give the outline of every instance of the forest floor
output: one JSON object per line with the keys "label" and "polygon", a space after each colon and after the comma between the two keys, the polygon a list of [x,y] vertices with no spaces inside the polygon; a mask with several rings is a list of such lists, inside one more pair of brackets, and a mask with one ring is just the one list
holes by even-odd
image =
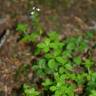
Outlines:
{"label": "forest floor", "polygon": [[[7,39],[3,46],[0,49],[0,96],[11,96],[14,92],[18,91],[17,93],[19,93],[19,91],[18,90],[23,83],[26,82],[31,81],[33,74],[32,75],[32,71],[29,67],[27,75],[25,74],[22,66],[26,66],[23,64],[28,64],[26,65],[30,66],[32,58],[32,55],[30,47],[22,42],[18,42],[19,33],[16,30],[16,24],[20,23],[18,22],[23,22],[28,24],[30,26],[30,30],[32,30],[31,27],[32,23],[30,20],[29,16],[32,10],[32,6],[36,6],[40,8],[40,11],[41,21],[45,29],[45,31],[56,30],[57,32],[61,32],[64,36],[68,36],[72,35],[81,34],[88,31],[92,30],[96,31],[96,1],[94,0],[78,0],[68,8],[63,8],[64,6],[58,3],[58,5],[51,8],[48,6],[41,4],[35,3],[37,4],[33,4],[32,0],[0,0],[0,15],[1,19],[0,24],[0,31],[1,33],[3,28],[4,29],[3,31],[7,30],[9,27],[10,33],[10,34]],[[5,18],[4,24],[2,27],[2,18]],[[7,17],[11,19],[9,20],[6,19]],[[96,58],[95,55],[94,56],[94,58]]]}

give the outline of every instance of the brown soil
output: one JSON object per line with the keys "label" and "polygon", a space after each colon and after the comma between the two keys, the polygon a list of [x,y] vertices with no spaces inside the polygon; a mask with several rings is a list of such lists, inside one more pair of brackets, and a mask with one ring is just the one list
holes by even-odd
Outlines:
{"label": "brown soil", "polygon": [[[17,42],[18,36],[19,38],[19,34],[20,33],[16,32],[16,24],[19,22],[25,22],[29,24],[30,25],[30,29],[32,32],[31,27],[31,23],[29,16],[31,9],[32,11],[32,6],[34,5],[33,0],[0,0],[0,12],[1,20],[0,22],[2,21],[2,18],[10,17],[10,21],[9,19],[4,21],[5,22],[2,26],[2,23],[0,23],[0,33],[4,32],[8,29],[10,30],[10,34],[7,39],[3,46],[0,49],[0,92],[4,91],[4,95],[0,95],[1,96],[13,96],[11,95],[14,89],[16,89],[16,90],[25,82],[32,79],[32,72],[30,68],[28,72],[29,76],[25,76],[23,72],[21,71],[20,72],[17,78],[16,75],[16,74],[18,70],[21,70],[20,68],[26,64],[30,66],[32,57],[32,53],[30,52],[30,48],[28,48],[28,45],[27,45],[22,42]],[[46,5],[36,3],[36,6],[40,7],[41,11],[41,21],[46,31],[55,30],[62,33],[64,37],[65,36],[69,36],[72,35],[81,34],[89,30],[93,30],[96,31],[96,1],[94,0],[74,0],[75,2],[69,7],[67,9],[63,8],[64,6],[60,4],[58,4],[58,8],[56,5],[54,8],[50,8],[49,6],[44,6]],[[1,39],[3,37],[0,37],[0,41]],[[95,51],[94,55],[96,53]]]}

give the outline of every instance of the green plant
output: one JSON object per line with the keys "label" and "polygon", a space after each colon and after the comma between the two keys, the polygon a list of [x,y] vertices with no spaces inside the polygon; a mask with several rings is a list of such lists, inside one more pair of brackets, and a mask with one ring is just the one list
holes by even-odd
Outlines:
{"label": "green plant", "polygon": [[[94,96],[95,92],[91,91],[96,89],[95,83],[96,81],[96,74],[92,69],[93,65],[94,67],[94,62],[91,55],[87,52],[90,51],[89,40],[88,38],[83,39],[83,37],[81,36],[72,37],[61,40],[59,37],[61,36],[56,32],[50,32],[45,36],[44,36],[42,40],[38,43],[37,44],[33,54],[34,54],[35,58],[38,58],[32,63],[32,67],[34,74],[35,75],[42,80],[40,83],[43,88],[43,90],[38,93],[33,87],[31,88],[25,86],[24,89],[24,90],[28,90],[23,92],[28,95],[25,96],[45,96],[44,93],[45,91],[49,92],[47,94],[50,96],[70,96],[71,93],[71,96],[78,96],[85,93],[83,93],[83,90],[85,90],[87,96]],[[88,56],[84,55],[87,54]]]}
{"label": "green plant", "polygon": [[[83,87],[86,82],[88,82],[86,88],[86,94],[91,96],[96,96],[94,94],[93,91],[91,95],[90,94],[91,90],[93,90],[96,88],[95,85],[95,77],[96,77],[94,72],[92,72],[91,68],[94,64],[92,58],[88,57],[87,58],[82,56],[82,55],[85,51],[89,49],[88,43],[89,42],[85,40],[84,41],[82,37],[72,37],[64,40],[60,40],[59,38],[59,34],[56,32],[49,32],[47,36],[43,38],[43,40],[39,43],[38,43],[35,52],[34,50],[34,55],[38,57],[38,55],[42,54],[41,57],[39,57],[37,61],[36,61],[32,64],[32,68],[35,73],[35,75],[42,79],[41,85],[42,85],[44,90],[40,92],[39,96],[41,96],[43,95],[43,91],[45,90],[51,92],[51,96],[70,96],[71,93],[71,96],[78,96],[83,93]],[[27,96],[38,96],[38,93],[34,92],[36,90],[32,88],[33,89],[29,91],[26,93],[26,90],[25,93],[28,94],[32,94]],[[81,92],[77,91],[79,85],[80,87],[81,85]],[[80,66],[85,70],[78,69],[79,67]],[[85,58],[84,60],[82,59]]]}
{"label": "green plant", "polygon": [[[89,43],[93,36],[93,33],[87,32],[87,36],[85,37],[81,36],[77,36],[68,38],[64,38],[63,40],[59,39],[60,35],[59,33],[54,31],[50,32],[49,31],[46,35],[44,34],[43,33],[43,28],[41,23],[40,22],[40,15],[38,11],[38,10],[41,11],[38,8],[34,7],[32,12],[31,13],[32,25],[33,31],[30,33],[26,32],[28,31],[28,25],[24,23],[21,23],[17,24],[17,31],[20,31],[22,35],[22,40],[28,42],[33,42],[36,44],[37,44],[33,53],[34,56],[36,60],[33,60],[32,63],[32,67],[35,77],[37,77],[39,82],[39,80],[41,80],[40,84],[42,87],[42,91],[36,91],[37,88],[38,90],[38,86],[32,87],[31,87],[28,85],[24,84],[23,87],[23,92],[25,96],[45,96],[44,93],[47,92],[47,96],[70,96],[71,93],[71,96],[95,96],[96,94],[96,74],[92,69],[95,65],[94,61],[90,52],[91,52],[91,47],[90,49]],[[24,73],[26,75],[28,72],[29,67],[27,66],[23,66],[19,71],[20,73]],[[42,39],[42,34],[44,35]],[[19,74],[17,71],[17,75]],[[68,2],[66,0],[64,1]],[[26,73],[25,71],[26,69]],[[84,92],[85,90],[85,94]]]}
{"label": "green plant", "polygon": [[28,31],[28,25],[24,23],[21,23],[17,24],[17,29],[16,27],[17,31],[21,32],[21,35],[24,35],[22,37],[22,41],[29,42],[35,42],[39,41],[39,39],[43,32],[43,28],[41,23],[40,22],[40,17],[39,13],[40,9],[35,7],[33,7],[33,9],[31,13],[32,25],[32,32],[30,33],[26,32]]}
{"label": "green plant", "polygon": [[91,71],[89,75],[87,75],[87,79],[88,81],[86,89],[87,93],[87,94],[94,93],[92,91],[96,89],[96,83],[95,85],[96,79],[96,73]]}
{"label": "green plant", "polygon": [[[31,14],[31,16],[33,23],[32,22],[33,32],[31,33],[27,33],[28,25],[26,24],[18,24],[17,27],[17,31],[20,31],[23,36],[22,40],[28,42],[33,42],[36,44],[37,44],[33,54],[36,59],[37,60],[32,60],[35,62],[32,62],[32,68],[35,76],[36,75],[38,78],[38,80],[41,79],[40,85],[41,85],[43,90],[39,92],[40,91],[36,91],[37,88],[31,87],[25,84],[24,84],[23,88],[25,96],[44,96],[44,91],[48,92],[48,95],[51,96],[71,96],[78,96],[83,94],[86,95],[82,92],[85,90],[87,96],[95,96],[95,92],[96,88],[95,84],[96,80],[96,74],[92,69],[95,65],[90,52],[91,49],[89,45],[89,41],[92,37],[93,36],[91,33],[87,33],[87,38],[82,37],[84,36],[78,36],[74,37],[66,38],[63,40],[59,39],[60,36],[61,35],[56,32],[50,32],[46,35],[44,35],[42,39],[38,42],[38,38],[41,38],[42,36],[43,30],[40,20],[38,12],[35,10],[33,10]],[[26,66],[23,68],[22,68],[20,72],[24,72],[24,70],[28,67]],[[86,55],[87,53],[87,57]],[[79,92],[78,90],[79,88]]]}
{"label": "green plant", "polygon": [[27,31],[28,25],[24,23],[21,23],[17,24],[16,30],[21,32],[26,33]]}
{"label": "green plant", "polygon": [[92,90],[90,95],[88,96],[96,96],[96,90]]}
{"label": "green plant", "polygon": [[28,85],[24,84],[23,86],[24,96],[39,96],[39,92],[37,91],[33,88]]}
{"label": "green plant", "polygon": [[[82,39],[84,38],[80,36],[78,37],[71,37],[64,40],[60,40],[59,38],[59,34],[56,32],[49,32],[47,36],[45,36],[41,42],[37,44],[36,50],[34,51],[34,55],[37,56],[41,54],[42,54],[41,57],[39,57],[37,61],[32,64],[32,67],[35,73],[38,77],[42,78],[43,82],[42,83],[43,87],[47,90],[49,90],[53,93],[50,95],[55,96],[70,96],[71,93],[71,96],[78,96],[83,93],[83,86],[86,86],[84,85],[87,81],[89,83],[89,79],[91,83],[93,82],[91,78],[91,72],[92,72],[91,68],[94,64],[92,58],[88,57],[83,57],[83,55],[86,51],[90,49],[88,45],[88,39]],[[82,89],[81,93],[75,90],[79,89],[78,88],[78,86],[82,86],[81,89]],[[88,83],[87,89],[88,87],[90,88],[89,84]],[[95,78],[95,75],[92,77]]]}

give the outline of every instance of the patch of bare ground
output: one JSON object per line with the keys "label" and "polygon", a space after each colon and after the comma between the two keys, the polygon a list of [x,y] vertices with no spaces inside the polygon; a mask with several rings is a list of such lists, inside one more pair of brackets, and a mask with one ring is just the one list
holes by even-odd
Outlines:
{"label": "patch of bare ground", "polygon": [[[30,49],[25,43],[21,42],[17,42],[17,40],[19,36],[18,32],[16,32],[16,24],[19,22],[24,22],[28,23],[30,28],[32,27],[32,25],[29,16],[31,9],[32,11],[32,6],[34,5],[33,0],[0,0],[0,16],[2,17],[6,17],[7,15],[12,18],[11,19],[13,23],[12,25],[11,22],[8,21],[7,26],[7,28],[5,23],[0,29],[0,33],[4,32],[8,29],[10,29],[10,34],[7,39],[3,46],[0,49],[0,91],[4,91],[5,93],[6,94],[1,96],[5,96],[11,96],[12,91],[13,89],[17,89],[25,82],[31,78],[32,78],[32,71],[30,68],[29,71],[28,76],[26,76],[20,71],[20,73],[18,76],[18,78],[16,78],[16,74],[18,70],[20,70],[21,70],[22,66],[27,64],[28,65],[30,66],[31,64],[32,54],[30,51]],[[63,5],[60,4],[62,3],[58,3],[58,7],[57,8],[57,4],[53,9],[48,6],[44,6],[43,4],[36,4],[36,6],[39,6],[41,10],[41,21],[44,27],[45,31],[50,31],[55,30],[62,33],[65,38],[66,36],[68,37],[73,35],[82,34],[85,32],[91,30],[89,29],[96,31],[96,27],[92,27],[96,25],[96,1],[94,0],[74,0],[74,3],[67,9],[65,9]],[[94,58],[96,57],[95,54],[96,53],[94,49]],[[32,29],[28,30],[31,31],[32,31]],[[1,35],[0,39],[1,41],[1,37],[2,37]],[[1,28],[2,28],[4,29],[1,30]],[[1,22],[2,18],[0,21]],[[11,30],[10,28],[11,25]],[[95,38],[94,41],[96,40]]]}

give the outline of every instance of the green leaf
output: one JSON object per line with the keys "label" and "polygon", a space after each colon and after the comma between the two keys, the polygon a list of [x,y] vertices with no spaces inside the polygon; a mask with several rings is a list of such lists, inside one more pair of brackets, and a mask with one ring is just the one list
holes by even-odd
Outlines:
{"label": "green leaf", "polygon": [[38,44],[37,47],[41,49],[46,53],[50,50],[49,45],[50,44],[50,40],[47,38],[45,38],[44,41]]}
{"label": "green leaf", "polygon": [[39,67],[37,71],[36,69],[36,74],[40,77],[44,77],[45,75],[45,73],[43,69],[39,69]]}
{"label": "green leaf", "polygon": [[35,49],[33,53],[35,56],[39,54],[40,54],[41,50],[42,49],[36,48]]}
{"label": "green leaf", "polygon": [[55,60],[53,59],[52,59],[48,61],[48,67],[51,69],[56,69],[57,65]]}
{"label": "green leaf", "polygon": [[50,89],[53,93],[56,89],[56,86],[51,86]]}
{"label": "green leaf", "polygon": [[52,51],[54,57],[56,57],[60,55],[61,55],[62,51],[62,50],[57,49]]}
{"label": "green leaf", "polygon": [[63,74],[65,69],[62,67],[59,68],[59,73],[62,74]]}
{"label": "green leaf", "polygon": [[64,67],[66,68],[64,69],[71,70],[72,69],[72,65],[69,61],[69,63],[66,63]]}
{"label": "green leaf", "polygon": [[52,40],[58,40],[59,38],[59,34],[56,32],[49,32],[48,35],[51,41]]}
{"label": "green leaf", "polygon": [[38,44],[37,47],[40,48],[45,48],[45,44],[42,42]]}
{"label": "green leaf", "polygon": [[45,81],[41,84],[44,86],[48,86],[52,84],[52,81],[49,79],[45,79]]}
{"label": "green leaf", "polygon": [[42,68],[40,69],[45,68],[46,62],[46,60],[45,59],[41,59],[38,61],[39,67],[40,68]]}
{"label": "green leaf", "polygon": [[23,36],[22,41],[32,42],[31,41],[33,42],[37,40],[39,36],[40,35],[34,32],[32,32],[31,35],[27,34],[28,35],[24,35],[24,38]]}
{"label": "green leaf", "polygon": [[53,57],[54,56],[50,53],[47,53],[43,56],[47,59],[52,59]]}
{"label": "green leaf", "polygon": [[80,65],[82,62],[81,58],[78,56],[79,57],[75,57],[73,60],[75,64]]}
{"label": "green leaf", "polygon": [[52,48],[56,50],[56,49],[61,50],[62,49],[64,44],[58,41],[57,41],[50,43],[50,48]]}
{"label": "green leaf", "polygon": [[50,48],[57,49],[58,49],[58,45],[56,43],[52,42],[51,44],[50,42]]}
{"label": "green leaf", "polygon": [[86,34],[88,38],[89,39],[90,39],[94,36],[94,32],[90,31],[88,32],[86,32]]}
{"label": "green leaf", "polygon": [[17,25],[16,31],[17,29],[17,31],[26,32],[28,27],[28,25],[24,23],[20,23],[18,24]]}
{"label": "green leaf", "polygon": [[49,46],[50,42],[50,39],[49,38],[45,38],[44,41],[45,45],[48,46]]}
{"label": "green leaf", "polygon": [[66,48],[69,50],[72,50],[76,48],[76,46],[74,42],[70,42],[68,43]]}
{"label": "green leaf", "polygon": [[36,32],[32,32],[30,36],[30,41],[34,41],[33,42],[37,40],[39,38],[40,34]]}
{"label": "green leaf", "polygon": [[49,47],[48,47],[46,47],[43,49],[46,54],[50,49]]}
{"label": "green leaf", "polygon": [[88,49],[88,46],[87,41],[82,41],[79,46],[78,50],[82,52],[83,51],[86,49]]}
{"label": "green leaf", "polygon": [[67,61],[62,57],[58,57],[60,56],[56,57],[56,61],[62,64],[65,64]]}
{"label": "green leaf", "polygon": [[50,48],[49,49],[49,45],[48,47],[45,43],[40,43],[37,45],[38,47],[39,48],[45,52],[46,54],[48,52]]}
{"label": "green leaf", "polygon": [[72,56],[72,51],[66,50],[62,53],[63,57],[67,58],[72,57],[71,54]]}
{"label": "green leaf", "polygon": [[24,84],[23,87],[24,92],[26,96],[39,96],[39,92],[34,89],[36,88],[31,87],[28,85]]}
{"label": "green leaf", "polygon": [[22,41],[27,42],[32,41],[30,39],[30,35],[24,35],[24,38],[23,36]]}
{"label": "green leaf", "polygon": [[89,59],[86,59],[84,64],[86,68],[90,68],[93,64],[93,61]]}

